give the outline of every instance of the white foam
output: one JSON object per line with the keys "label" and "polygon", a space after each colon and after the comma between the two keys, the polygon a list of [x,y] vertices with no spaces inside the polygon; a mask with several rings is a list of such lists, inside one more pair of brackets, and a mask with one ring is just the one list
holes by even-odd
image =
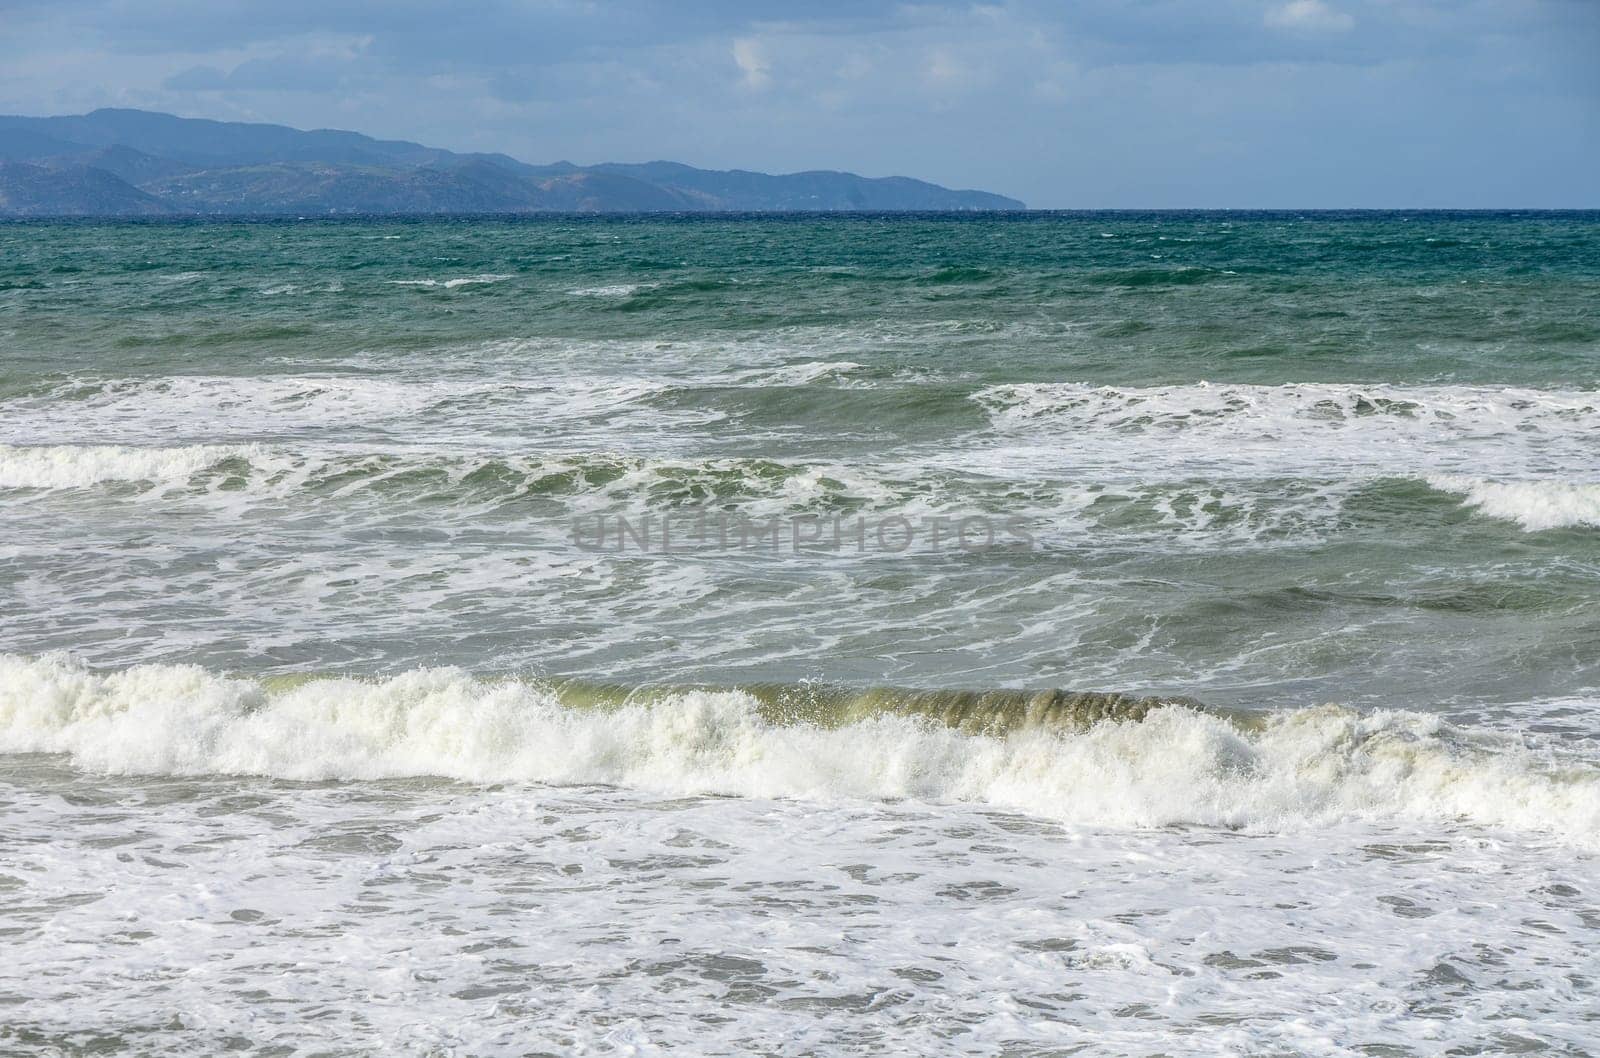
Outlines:
{"label": "white foam", "polygon": [[1491,517],[1514,521],[1529,531],[1582,526],[1600,527],[1600,483],[1579,483],[1559,481],[1497,481],[1463,476],[1435,475],[1428,478],[1428,484],[1435,489],[1461,495],[1464,502]]}
{"label": "white foam", "polygon": [[[458,451],[400,447],[380,450],[308,449],[259,445],[205,445],[155,448],[102,445],[0,446],[0,488],[71,490],[113,483],[191,484],[232,506],[259,500],[279,500],[300,490],[312,490],[302,500],[311,503],[324,494],[344,498],[411,474],[421,475],[414,488],[436,498],[457,488],[460,513],[470,515],[484,504],[517,500],[529,487],[548,481],[575,513],[619,507],[631,513],[698,505],[713,496],[738,503],[740,510],[753,515],[827,511],[845,499],[878,507],[891,507],[914,484],[839,463],[809,464],[733,458],[689,459],[639,457],[624,453],[464,454]],[[236,461],[225,475],[200,476],[226,461]],[[168,494],[140,492],[124,499],[139,503]],[[477,487],[467,480],[483,473],[490,479]]]}
{"label": "white foam", "polygon": [[749,372],[740,378],[740,385],[757,386],[801,386],[824,381],[838,383],[846,382],[850,375],[861,370],[864,365],[851,361],[805,361]]}
{"label": "white foam", "polygon": [[[148,448],[133,446],[0,446],[0,488],[76,489],[130,481],[186,486],[189,500],[206,498],[232,508],[296,497],[296,502],[349,501],[367,492],[381,509],[395,502],[394,482],[408,480],[407,496],[428,495],[442,517],[471,518],[502,503],[517,504],[530,490],[550,497],[575,516],[613,512],[637,517],[695,509],[710,501],[750,518],[803,514],[826,518],[845,509],[863,515],[885,512],[917,520],[964,514],[991,497],[995,485],[976,479],[953,482],[947,473],[910,464],[878,466],[732,458],[653,458],[622,452],[481,453],[405,446],[366,448],[249,445]],[[1109,519],[1123,541],[1132,538],[1129,517],[1141,518],[1142,530],[1170,546],[1212,546],[1218,540],[1302,539],[1338,515],[1341,493],[1333,486],[1262,497],[1218,487],[1179,486],[1124,490],[1064,484],[1033,489],[1033,532],[1041,543],[1080,539]],[[127,503],[167,502],[171,490],[143,490],[117,497]],[[203,473],[230,459],[227,475]]]}
{"label": "white foam", "polygon": [[442,280],[432,278],[390,281],[392,285],[411,286],[427,288],[440,287],[447,289],[455,289],[466,286],[492,284],[515,278],[509,274],[479,274]]}
{"label": "white foam", "polygon": [[67,382],[51,392],[11,402],[0,426],[0,440],[68,443],[84,441],[85,425],[92,422],[95,439],[156,446],[181,437],[200,442],[243,441],[361,427],[384,435],[394,431],[413,437],[425,423],[430,437],[460,439],[477,447],[499,434],[523,446],[532,428],[587,421],[600,431],[608,420],[627,413],[646,421],[637,425],[710,421],[718,413],[641,408],[642,403],[669,387],[664,383],[636,376],[537,379],[533,380],[450,376],[424,379],[385,378],[357,375],[181,376]]}
{"label": "white foam", "polygon": [[1503,733],[1453,727],[1434,716],[1404,712],[1359,713],[1332,706],[1276,713],[1255,731],[1218,716],[1171,706],[1138,723],[1099,725],[1082,734],[1029,729],[1002,739],[974,736],[903,717],[881,716],[840,729],[775,725],[761,718],[754,699],[740,691],[686,691],[657,703],[600,711],[569,709],[543,684],[484,680],[453,669],[417,669],[383,681],[319,678],[281,689],[188,666],[146,665],[98,674],[62,656],[30,658],[0,655],[0,751],[66,753],[78,767],[106,772],[153,774],[259,774],[299,780],[360,780],[433,774],[473,782],[603,783],[670,793],[708,793],[774,798],[971,802],[1072,822],[1139,827],[1195,823],[1276,831],[1353,820],[1436,820],[1548,833],[1582,845],[1600,842],[1600,770],[1593,762],[1560,760]]}
{"label": "white foam", "polygon": [[617,789],[395,783],[361,787],[238,779],[118,780],[31,760],[19,764],[31,782],[4,788],[6,852],[0,911],[5,916],[9,1039],[112,1039],[132,1053],[219,1053],[233,1047],[364,1054],[856,1054],[888,1039],[905,1053],[984,1056],[1003,1053],[1170,1054],[1179,1038],[1185,1055],[1352,1054],[1378,1040],[1406,1054],[1483,1050],[1582,1054],[1592,1043],[1587,986],[1593,969],[1592,856],[1537,840],[1507,840],[1461,827],[1414,831],[1361,824],[1285,835],[1058,826],[987,809],[665,797]]}
{"label": "white foam", "polygon": [[1294,383],[1273,386],[1199,383],[1144,387],[1117,387],[1065,382],[991,385],[974,396],[999,422],[1010,424],[1049,419],[1133,430],[1189,429],[1211,425],[1264,430],[1300,421],[1339,428],[1366,421],[1386,422],[1457,423],[1460,430],[1500,430],[1524,425],[1568,423],[1576,428],[1600,425],[1600,392],[1585,390],[1538,390],[1506,387],[1370,385]]}
{"label": "white foam", "polygon": [[998,466],[1062,469],[1111,468],[1147,476],[1154,470],[1166,476],[1227,472],[1236,475],[1386,475],[1489,472],[1511,475],[1592,470],[1600,424],[1600,392],[1475,386],[1355,385],[1351,384],[1215,385],[1200,383],[1147,387],[1113,387],[1074,383],[1005,384],[987,387],[973,397],[987,412],[1003,443],[989,454]]}
{"label": "white foam", "polygon": [[569,296],[607,299],[628,297],[640,291],[657,287],[658,283],[623,283],[573,289],[568,291]]}
{"label": "white foam", "polygon": [[208,445],[152,448],[106,445],[22,446],[0,444],[0,488],[61,489],[84,488],[109,482],[141,481],[158,483],[187,481],[199,472],[230,458],[259,456],[260,450],[252,446],[228,446]]}

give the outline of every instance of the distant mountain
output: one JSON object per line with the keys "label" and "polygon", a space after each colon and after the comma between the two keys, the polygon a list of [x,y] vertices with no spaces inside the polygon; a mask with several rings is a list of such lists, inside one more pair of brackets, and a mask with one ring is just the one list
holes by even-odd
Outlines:
{"label": "distant mountain", "polygon": [[1020,201],[980,191],[953,190],[904,177],[874,179],[829,170],[776,175],[742,171],[710,171],[670,162],[577,166],[564,162],[535,166],[501,154],[461,154],[405,141],[387,141],[338,130],[303,131],[276,125],[201,120],[136,110],[103,109],[84,115],[39,118],[0,116],[0,216],[89,216],[249,214],[624,212],[676,211],[1003,210],[1026,208]]}
{"label": "distant mountain", "polygon": [[81,166],[59,168],[16,162],[0,162],[0,216],[38,217],[53,216],[145,216],[170,214],[176,211],[157,197],[142,191],[104,170]]}
{"label": "distant mountain", "polygon": [[592,169],[625,176],[692,195],[717,205],[708,208],[740,210],[831,211],[845,210],[884,211],[902,210],[1025,209],[1019,201],[979,191],[955,191],[907,177],[868,178],[837,171],[810,171],[778,176],[741,170],[723,171],[702,170],[678,163],[660,161],[641,164],[600,164]]}

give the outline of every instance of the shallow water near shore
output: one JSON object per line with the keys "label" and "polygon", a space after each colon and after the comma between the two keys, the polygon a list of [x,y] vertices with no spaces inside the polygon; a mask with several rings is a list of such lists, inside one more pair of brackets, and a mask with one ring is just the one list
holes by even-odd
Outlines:
{"label": "shallow water near shore", "polygon": [[1600,870],[1600,214],[1174,214],[0,224],[0,815],[1,1051],[826,1054],[887,1048],[966,1053],[1582,1054],[1593,1050]]}

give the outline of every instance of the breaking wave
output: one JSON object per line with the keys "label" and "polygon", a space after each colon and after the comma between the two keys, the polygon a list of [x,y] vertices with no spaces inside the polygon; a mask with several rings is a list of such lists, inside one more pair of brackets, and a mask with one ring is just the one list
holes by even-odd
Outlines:
{"label": "breaking wave", "polygon": [[656,426],[716,420],[717,414],[693,411],[673,413],[651,408],[649,402],[672,389],[667,383],[638,378],[519,380],[447,377],[422,380],[403,380],[355,375],[319,376],[175,376],[147,379],[70,380],[11,403],[1,434],[7,441],[67,441],[82,438],[85,422],[92,422],[99,438],[158,446],[174,437],[200,437],[209,442],[251,443],[269,435],[362,431],[366,436],[413,435],[424,426],[433,435],[480,442],[487,435],[520,436],[535,422],[547,430],[604,429],[607,424],[632,416]]}
{"label": "breaking wave", "polygon": [[1058,419],[1131,430],[1194,428],[1209,425],[1236,427],[1251,424],[1264,428],[1296,421],[1321,425],[1375,422],[1430,424],[1449,433],[1483,431],[1497,435],[1521,426],[1600,429],[1600,392],[1585,390],[1539,390],[1507,387],[1320,384],[1247,385],[1202,383],[1124,388],[1077,383],[1025,383],[990,386],[973,397],[1000,422],[1013,424],[1043,419]]}
{"label": "breaking wave", "polygon": [[430,288],[439,287],[451,290],[466,286],[493,284],[514,278],[508,274],[485,274],[443,279],[428,278],[391,281],[392,285]]}
{"label": "breaking wave", "polygon": [[1557,472],[1574,476],[1593,472],[1600,426],[1600,391],[1449,385],[1348,384],[1218,385],[1204,383],[1124,388],[1076,383],[1026,383],[989,386],[972,395],[1001,441],[992,461],[996,468],[1043,470],[1106,466],[1129,474],[1160,466],[1168,473],[1259,475],[1426,476],[1434,474],[1491,475],[1522,478]]}
{"label": "breaking wave", "polygon": [[0,444],[0,489],[79,489],[112,482],[188,482],[196,475],[227,460],[261,458],[264,450],[249,446],[204,445],[158,448],[104,445],[19,446]]}
{"label": "breaking wave", "polygon": [[671,793],[830,800],[898,800],[985,804],[1063,821],[1125,826],[1205,825],[1265,829],[1323,825],[1347,819],[1444,821],[1549,834],[1587,845],[1600,833],[1600,770],[1593,762],[1560,758],[1512,734],[1457,727],[1429,714],[1389,711],[1364,714],[1332,705],[1247,718],[1222,715],[1186,702],[1047,692],[815,692],[807,688],[658,689],[639,692],[511,679],[485,680],[455,669],[417,669],[381,681],[311,676],[263,681],[229,677],[194,666],[146,665],[99,673],[63,656],[0,656],[0,752],[64,754],[84,770],[137,774],[254,774],[297,780],[359,780],[433,775],[461,781],[616,785]]}
{"label": "breaking wave", "polygon": [[206,445],[173,447],[0,445],[0,489],[75,490],[121,483],[163,498],[175,492],[275,497],[291,494],[341,496],[357,490],[427,502],[495,503],[561,497],[674,506],[720,502],[763,503],[778,509],[839,508],[914,496],[918,486],[838,464],[813,464],[733,457],[702,459],[652,458],[611,453],[553,453],[545,455],[469,455],[430,451],[348,452],[334,450],[311,454],[264,445]]}
{"label": "breaking wave", "polygon": [[1462,476],[1436,475],[1428,479],[1429,485],[1438,490],[1462,496],[1465,503],[1488,516],[1515,522],[1529,531],[1587,526],[1600,528],[1600,483],[1577,483],[1558,481],[1496,481]]}
{"label": "breaking wave", "polygon": [[0,444],[0,490],[106,490],[126,500],[208,495],[235,505],[265,499],[370,496],[376,500],[459,507],[463,512],[553,499],[572,514],[613,508],[638,513],[718,506],[757,514],[841,514],[889,511],[917,516],[986,511],[1035,519],[1044,535],[1099,529],[1121,535],[1254,543],[1301,539],[1337,528],[1349,519],[1395,519],[1411,524],[1449,516],[1439,494],[1453,495],[1486,519],[1513,523],[1526,532],[1600,525],[1600,484],[1551,480],[1500,481],[1445,473],[1414,477],[1282,478],[1132,482],[1038,481],[1026,489],[952,468],[891,464],[875,467],[828,462],[720,457],[691,459],[598,452],[470,455],[446,449],[311,450],[259,444],[169,446]]}

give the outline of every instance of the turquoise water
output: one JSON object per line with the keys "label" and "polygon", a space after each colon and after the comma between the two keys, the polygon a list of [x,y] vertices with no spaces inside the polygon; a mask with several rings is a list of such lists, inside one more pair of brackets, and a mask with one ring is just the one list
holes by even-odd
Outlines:
{"label": "turquoise water", "polygon": [[851,1053],[900,1043],[925,1053],[1433,1054],[1452,1046],[1578,1054],[1592,1044],[1600,755],[1600,214],[1096,214],[0,224],[0,906],[25,1007],[0,1008],[0,1048],[263,1053]]}
{"label": "turquoise water", "polygon": [[[864,341],[906,339],[871,368],[947,366],[953,357],[980,379],[1148,384],[1209,380],[1270,384],[1286,381],[1562,383],[1594,377],[1600,214],[1384,214],[1093,213],[915,218],[637,218],[165,224],[12,224],[1,228],[0,289],[6,291],[7,373],[13,383],[31,370],[251,370],[266,357],[339,367],[361,352],[383,354],[395,368],[409,355],[469,354],[473,343],[533,338],[735,341],[782,335],[786,329],[835,327]],[[398,285],[503,274],[511,281],[472,289]],[[631,286],[628,296],[574,298],[571,290]],[[943,339],[896,331],[940,325]]]}
{"label": "turquoise water", "polygon": [[[1187,694],[1228,706],[1345,702],[1438,709],[1592,692],[1600,656],[1595,590],[1600,353],[1600,218],[1592,214],[1089,214],[1005,217],[494,220],[11,226],[0,228],[3,440],[18,484],[32,483],[23,462],[71,457],[75,444],[110,445],[52,489],[7,493],[14,650],[69,649],[95,662],[194,661],[243,671],[390,672],[424,663],[615,681],[835,681],[923,686],[1051,686]],[[731,515],[889,517],[1025,517],[1040,545],[1025,552],[822,555],[585,556],[572,546],[574,519],[680,514],[707,503]],[[63,556],[56,533],[70,522],[76,545]],[[124,475],[116,445],[144,460]]]}

